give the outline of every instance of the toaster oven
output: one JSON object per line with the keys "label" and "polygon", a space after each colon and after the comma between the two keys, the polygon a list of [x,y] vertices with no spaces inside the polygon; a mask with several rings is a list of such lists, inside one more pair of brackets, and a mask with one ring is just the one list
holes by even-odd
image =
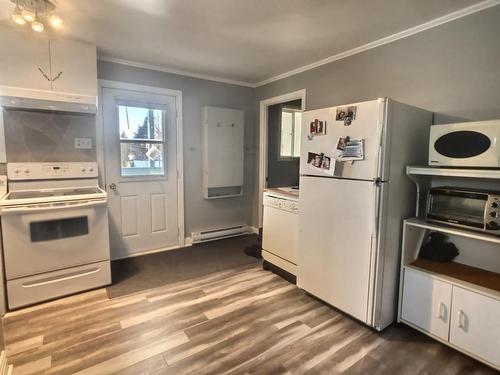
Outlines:
{"label": "toaster oven", "polygon": [[430,188],[427,202],[426,219],[429,221],[443,223],[454,226],[493,234],[500,235],[500,192],[493,192],[482,190],[465,189],[449,187]]}

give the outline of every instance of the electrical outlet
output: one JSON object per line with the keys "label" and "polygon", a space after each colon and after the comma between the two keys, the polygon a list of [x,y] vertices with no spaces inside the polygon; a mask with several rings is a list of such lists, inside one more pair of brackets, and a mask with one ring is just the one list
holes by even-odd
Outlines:
{"label": "electrical outlet", "polygon": [[74,140],[76,149],[92,149],[92,139],[90,138],[75,138]]}

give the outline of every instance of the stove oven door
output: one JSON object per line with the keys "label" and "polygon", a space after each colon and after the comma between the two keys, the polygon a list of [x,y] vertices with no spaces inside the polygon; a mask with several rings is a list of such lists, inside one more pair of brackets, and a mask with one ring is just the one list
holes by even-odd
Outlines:
{"label": "stove oven door", "polygon": [[22,277],[105,260],[109,260],[109,249],[108,226],[106,200],[54,203],[47,205],[30,205],[15,207],[6,207],[2,209],[2,226],[5,262],[7,279],[11,280]]}

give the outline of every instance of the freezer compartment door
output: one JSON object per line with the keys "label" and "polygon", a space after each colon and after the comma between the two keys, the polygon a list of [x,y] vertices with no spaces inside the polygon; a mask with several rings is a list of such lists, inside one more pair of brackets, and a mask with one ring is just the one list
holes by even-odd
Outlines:
{"label": "freezer compartment door", "polygon": [[[386,102],[385,98],[377,100],[304,112],[302,116],[301,139],[300,174],[306,175],[329,176],[322,168],[316,168],[309,163],[310,157],[309,153],[319,154],[323,153],[327,157],[335,157],[337,144],[340,137],[349,137],[353,139],[362,139],[364,144],[364,160],[339,162],[336,163],[335,176],[340,177],[357,179],[372,180],[379,177],[379,157],[385,120]],[[345,125],[343,121],[336,121],[337,110],[350,106],[356,107],[356,116],[350,125]],[[316,120],[326,122],[325,134],[310,135],[310,124]]]}
{"label": "freezer compartment door", "polygon": [[373,247],[376,230],[376,211],[378,192],[377,186],[372,182],[302,176],[300,181],[299,250],[298,275],[297,283],[299,287],[368,324],[371,322],[371,295],[370,291],[373,287],[373,266],[377,251]]}

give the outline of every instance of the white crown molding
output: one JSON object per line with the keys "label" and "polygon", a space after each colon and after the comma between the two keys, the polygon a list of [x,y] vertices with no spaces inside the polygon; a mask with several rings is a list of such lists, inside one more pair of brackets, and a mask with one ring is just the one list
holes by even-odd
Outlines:
{"label": "white crown molding", "polygon": [[247,87],[255,88],[255,84],[253,83],[235,80],[231,79],[208,75],[184,71],[182,70],[156,65],[138,62],[124,59],[116,58],[104,55],[98,54],[97,59],[101,61],[110,62],[133,67],[169,73],[183,76],[201,79],[235,85]]}
{"label": "white crown molding", "polygon": [[208,75],[190,72],[158,65],[144,63],[102,55],[98,55],[98,60],[115,63],[140,68],[159,71],[184,76],[241,86],[255,88],[298,74],[344,58],[396,41],[419,33],[478,12],[495,6],[500,5],[500,0],[486,0],[461,9],[416,26],[343,52],[331,56],[312,63],[266,79],[255,83],[248,82]]}
{"label": "white crown molding", "polygon": [[360,46],[331,56],[313,63],[300,67],[278,75],[269,78],[254,84],[254,87],[259,87],[281,79],[289,77],[315,68],[374,48],[408,37],[427,30],[452,21],[495,6],[500,5],[500,0],[486,0],[437,18],[422,24],[402,31]]}

